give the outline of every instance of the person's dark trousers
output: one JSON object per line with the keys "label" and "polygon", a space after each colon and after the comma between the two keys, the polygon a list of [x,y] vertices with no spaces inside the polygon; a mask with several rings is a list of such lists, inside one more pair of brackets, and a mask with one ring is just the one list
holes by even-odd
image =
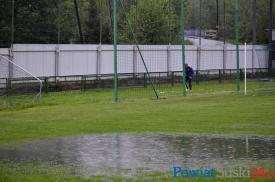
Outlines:
{"label": "person's dark trousers", "polygon": [[[186,85],[187,89],[193,90],[192,89],[192,79],[191,79],[188,77],[186,77]],[[187,86],[187,84],[188,84],[188,85]]]}

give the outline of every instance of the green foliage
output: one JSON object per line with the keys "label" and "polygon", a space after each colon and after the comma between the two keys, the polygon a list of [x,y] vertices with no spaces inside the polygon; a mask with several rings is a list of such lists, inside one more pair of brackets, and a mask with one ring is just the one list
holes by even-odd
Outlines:
{"label": "green foliage", "polygon": [[107,6],[106,0],[102,1],[103,0],[97,0],[93,1],[90,1],[88,11],[88,18],[84,20],[86,21],[86,25],[85,26],[86,42],[96,44],[100,42],[100,41],[106,43],[111,43],[112,37],[111,39],[110,19],[108,13],[109,13],[107,8],[106,10],[106,4]]}
{"label": "green foliage", "polygon": [[[219,39],[223,39],[223,34],[225,31],[226,40],[230,42],[234,42],[235,36],[235,30],[234,7],[234,1],[228,0],[222,1],[218,0],[218,5],[219,9],[218,11],[219,15],[219,19],[217,24],[217,0],[192,0],[187,0],[190,4],[190,13],[187,17],[186,27],[198,29],[200,26],[200,21],[201,21],[201,25],[202,29],[216,29],[217,25],[219,26]],[[242,0],[238,0],[239,4],[239,12],[240,28],[239,33],[241,42],[252,42],[253,18],[253,10],[252,1]],[[269,0],[257,0],[257,43],[268,43],[268,34],[266,30],[268,28],[269,4]],[[199,1],[201,1],[201,10],[202,18],[201,20],[199,15],[200,5]],[[273,26],[275,23],[275,14],[273,13]],[[273,3],[273,10],[274,12],[275,7],[275,3]],[[225,10],[224,12],[223,2],[225,2]],[[226,21],[224,25],[224,23],[224,16]]]}
{"label": "green foliage", "polygon": [[11,11],[3,11],[6,9],[11,9],[12,3],[11,5],[11,1],[1,0],[0,1],[0,47],[3,47],[10,44],[11,40],[11,29],[10,31],[11,24],[12,14],[11,16]]}
{"label": "green foliage", "polygon": [[[133,36],[129,26],[131,25],[134,31],[140,44],[167,44],[172,43],[176,44],[179,43],[180,29],[180,18],[179,5],[180,5],[179,1],[175,1],[161,0],[157,1],[153,0],[141,0],[134,4],[127,9],[128,18],[129,18],[130,25],[126,21],[125,17],[120,15],[119,20],[119,32],[120,42],[125,43],[133,43]],[[127,8],[127,3],[125,7]],[[123,12],[119,13],[123,14]],[[186,2],[186,9],[187,5]]]}
{"label": "green foliage", "polygon": [[28,42],[31,43],[48,43],[53,42],[56,38],[56,34],[57,30],[55,25],[54,20],[56,16],[57,6],[56,2],[53,0],[47,1],[28,1],[30,2],[22,1],[17,1],[15,8],[15,35],[16,35],[15,40],[18,43]]}
{"label": "green foliage", "polygon": [[[75,19],[74,5],[72,0],[41,0],[37,1],[23,0],[15,0],[15,43],[58,43],[58,30],[60,30],[59,43],[79,43],[76,18]],[[180,5],[179,0],[123,0],[132,25],[141,43],[145,43],[158,44],[179,43],[179,14]],[[86,43],[99,43],[101,38],[102,43],[112,43],[112,8],[112,0],[78,0],[80,16],[82,24],[83,32]],[[225,0],[226,6],[226,11],[223,10],[223,1],[219,0],[219,38],[223,40],[223,30],[225,32],[227,41],[231,42],[235,39],[234,32],[234,27],[235,23],[234,18],[233,1]],[[11,43],[11,30],[12,0],[0,0],[0,47],[8,47]],[[252,1],[243,0],[239,0],[240,32],[240,41],[252,42]],[[269,0],[257,0],[257,43],[267,43],[268,37],[267,29],[268,25]],[[201,0],[202,4],[202,17],[201,21],[203,29],[215,29],[217,24],[216,19],[216,0]],[[200,21],[199,12],[199,0],[185,0],[186,18],[186,29],[194,28],[198,30]],[[119,15],[118,19],[119,25],[119,39],[121,43],[127,43],[132,42],[132,38],[127,27],[126,22],[120,7],[118,7]],[[224,29],[223,15],[226,15],[225,31]],[[275,25],[275,15],[273,12],[273,22]],[[273,3],[273,9],[275,9],[275,3]],[[100,37],[100,29],[103,31]]]}

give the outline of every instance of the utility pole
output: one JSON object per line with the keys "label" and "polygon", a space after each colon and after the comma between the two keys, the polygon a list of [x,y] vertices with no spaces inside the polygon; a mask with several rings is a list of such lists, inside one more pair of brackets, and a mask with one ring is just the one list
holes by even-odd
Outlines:
{"label": "utility pole", "polygon": [[81,25],[81,23],[79,13],[77,0],[74,0],[75,14],[76,12],[77,21],[78,29],[80,38],[80,42],[83,44],[84,43],[82,30]]}

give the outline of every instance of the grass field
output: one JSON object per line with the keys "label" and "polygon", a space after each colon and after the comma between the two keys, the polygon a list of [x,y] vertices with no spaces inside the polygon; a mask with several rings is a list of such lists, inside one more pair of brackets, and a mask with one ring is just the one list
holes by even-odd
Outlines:
{"label": "grass field", "polygon": [[[31,140],[67,136],[102,133],[132,133],[156,132],[210,134],[233,135],[262,135],[275,136],[275,93],[273,89],[266,92],[258,92],[254,89],[245,97],[243,93],[233,92],[221,92],[217,95],[217,91],[226,90],[227,86],[231,88],[235,84],[229,84],[225,86],[204,84],[199,87],[187,97],[169,97],[165,99],[151,99],[144,97],[135,97],[123,100],[119,103],[113,103],[113,90],[98,90],[82,92],[78,91],[72,91],[56,93],[51,93],[43,96],[40,102],[32,103],[26,102],[29,96],[13,96],[9,98],[0,97],[0,124],[1,128],[0,137],[0,147],[11,147],[18,143]],[[2,166],[0,174],[0,181],[60,181],[60,176],[24,176]],[[80,181],[85,179],[73,177],[65,179],[69,181]],[[240,181],[251,181],[248,179],[235,180]],[[120,181],[119,177],[113,181]],[[168,181],[164,177],[161,181]],[[221,181],[217,179],[208,181]],[[197,179],[193,181],[205,181]],[[252,84],[249,88],[253,88]]]}

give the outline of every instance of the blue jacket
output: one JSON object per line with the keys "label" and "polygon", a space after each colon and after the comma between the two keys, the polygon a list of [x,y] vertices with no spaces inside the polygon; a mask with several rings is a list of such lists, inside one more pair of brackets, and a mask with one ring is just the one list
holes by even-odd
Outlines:
{"label": "blue jacket", "polygon": [[186,77],[191,77],[189,76],[193,77],[194,73],[193,69],[189,66],[186,68]]}

